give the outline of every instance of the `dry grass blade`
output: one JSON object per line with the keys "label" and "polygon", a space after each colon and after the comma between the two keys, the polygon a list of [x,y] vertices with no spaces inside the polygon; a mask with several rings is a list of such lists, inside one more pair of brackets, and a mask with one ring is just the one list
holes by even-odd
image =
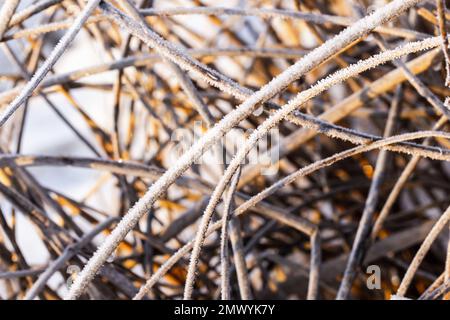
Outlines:
{"label": "dry grass blade", "polygon": [[288,0],[232,2],[184,0],[180,2],[141,0],[13,0],[0,3],[0,264],[0,300],[125,299],[219,299],[228,300],[297,299],[450,300],[449,184],[450,178],[450,87],[448,21],[450,17],[445,1],[391,0],[370,8],[364,1]]}

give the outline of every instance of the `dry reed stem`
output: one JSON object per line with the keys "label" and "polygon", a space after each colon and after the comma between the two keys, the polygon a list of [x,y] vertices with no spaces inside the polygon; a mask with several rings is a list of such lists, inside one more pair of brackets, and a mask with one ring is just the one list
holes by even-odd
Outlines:
{"label": "dry reed stem", "polygon": [[[163,7],[149,0],[99,1],[97,5],[85,0],[38,0],[23,9],[13,0],[0,5],[0,44],[12,69],[1,71],[0,110],[15,113],[1,129],[0,164],[0,297],[8,299],[62,299],[67,267],[87,264],[66,298],[113,299],[141,298],[164,299],[246,299],[385,299],[389,291],[394,299],[449,300],[450,245],[441,231],[446,229],[448,181],[447,163],[450,159],[448,63],[446,20],[450,17],[443,1],[437,0],[412,8],[418,1],[393,1],[366,17],[363,4],[342,2],[329,6],[322,0],[291,3],[283,0],[230,8],[183,3],[186,7]],[[67,40],[67,51],[74,53],[87,50],[85,44],[95,44],[95,63],[69,66],[69,71],[60,72],[63,63],[53,66],[65,49],[57,48],[58,32]],[[44,252],[49,257],[43,265],[31,263],[20,233],[15,231],[30,222]],[[53,135],[50,141],[62,156],[50,155],[34,143],[53,126],[67,128],[75,147],[70,153],[57,143],[66,135]],[[370,264],[380,265],[383,291],[366,289],[362,268]],[[57,115],[36,134],[29,130],[35,125],[39,105]],[[89,178],[77,192],[69,192],[79,179],[62,180],[72,168],[83,169]],[[106,230],[99,250],[92,238],[106,226],[123,218],[112,233]],[[194,143],[172,156],[184,142],[179,142],[180,133],[194,137]],[[63,188],[48,184],[45,172],[59,175]],[[395,279],[407,270],[397,295]],[[411,7],[408,18],[392,20]],[[392,136],[394,117],[399,133]],[[266,157],[273,161],[267,174]],[[31,143],[38,154],[28,154]],[[72,40],[78,32],[82,33],[76,43]],[[230,136],[239,143],[230,146]],[[107,204],[101,198],[107,190]],[[430,250],[432,245],[446,250]],[[219,221],[212,223],[218,210]],[[100,103],[102,94],[109,98]]]}
{"label": "dry reed stem", "polygon": [[[259,102],[264,101],[273,96],[278,91],[313,67],[317,63],[324,60],[337,50],[352,42],[386,21],[393,18],[419,1],[414,0],[402,1],[396,0],[356,23],[309,54],[278,76],[247,100],[235,111],[226,116],[203,136],[182,158],[157,181],[150,187],[145,196],[141,198],[125,216],[111,234],[88,262],[70,289],[67,299],[74,299],[79,296],[107,258],[141,217],[150,210],[152,205],[165,189],[169,187],[179,175],[186,170],[194,160],[198,159],[205,150],[221,137],[232,127],[251,113]],[[162,39],[155,36],[155,44],[160,45],[162,54],[168,52]],[[184,55],[180,52],[179,59],[174,63],[179,63],[181,67],[185,68],[189,65],[189,61],[183,60]],[[144,34],[152,36],[148,29],[143,29]]]}

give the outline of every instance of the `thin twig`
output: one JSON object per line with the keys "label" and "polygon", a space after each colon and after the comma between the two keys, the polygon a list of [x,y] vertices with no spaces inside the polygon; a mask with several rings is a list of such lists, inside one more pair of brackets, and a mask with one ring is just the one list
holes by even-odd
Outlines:
{"label": "thin twig", "polygon": [[90,0],[83,10],[74,22],[70,29],[67,31],[53,50],[47,59],[35,73],[32,78],[22,90],[20,93],[2,113],[0,117],[0,126],[1,128],[4,124],[25,101],[29,97],[63,53],[73,40],[82,27],[84,23],[99,4],[100,0]]}

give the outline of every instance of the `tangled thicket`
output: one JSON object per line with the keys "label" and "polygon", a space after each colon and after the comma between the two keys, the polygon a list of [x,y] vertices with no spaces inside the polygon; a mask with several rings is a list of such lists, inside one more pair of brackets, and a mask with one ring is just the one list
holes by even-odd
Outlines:
{"label": "tangled thicket", "polygon": [[[450,116],[450,60],[447,30],[450,13],[444,0],[303,0],[256,0],[222,4],[218,1],[86,0],[6,0],[0,8],[0,64],[13,70],[0,73],[0,296],[4,299],[389,299],[450,299],[450,202],[450,135],[447,122]],[[54,120],[70,132],[69,140],[83,147],[79,153],[60,147],[55,154],[27,153],[27,146],[45,144],[31,131],[37,109],[46,107],[54,113],[37,128],[60,136]],[[96,173],[83,187],[73,188],[74,179],[63,180],[65,171],[77,168]],[[90,43],[93,63],[81,63],[79,46]],[[57,172],[58,188],[48,183],[46,172]],[[47,260],[43,265],[30,261],[30,251]],[[180,134],[191,142],[180,152]],[[23,224],[33,225],[28,234],[18,232]]]}

